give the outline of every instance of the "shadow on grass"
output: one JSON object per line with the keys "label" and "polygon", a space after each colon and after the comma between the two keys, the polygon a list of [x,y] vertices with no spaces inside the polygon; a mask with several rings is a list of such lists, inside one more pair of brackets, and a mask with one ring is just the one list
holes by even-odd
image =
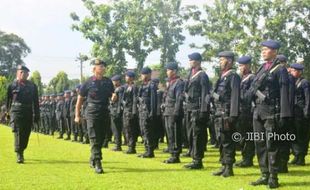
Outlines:
{"label": "shadow on grass", "polygon": [[162,168],[164,169],[154,169],[148,168],[150,169],[138,168],[134,168],[116,167],[106,167],[107,169],[111,169],[115,171],[109,171],[106,173],[144,173],[161,172],[194,172],[198,172],[200,171],[205,172],[205,169],[199,170],[189,170],[181,167],[180,169]]}
{"label": "shadow on grass", "polygon": [[308,189],[310,185],[310,181],[306,181],[302,182],[280,182],[280,186],[283,187],[299,187],[304,186],[304,189]]}
{"label": "shadow on grass", "polygon": [[[80,161],[64,160],[52,160],[36,159],[27,159],[26,162],[26,164],[89,164],[89,161]],[[107,162],[103,161],[104,164],[113,163],[127,163],[125,162],[109,162],[111,161]]]}

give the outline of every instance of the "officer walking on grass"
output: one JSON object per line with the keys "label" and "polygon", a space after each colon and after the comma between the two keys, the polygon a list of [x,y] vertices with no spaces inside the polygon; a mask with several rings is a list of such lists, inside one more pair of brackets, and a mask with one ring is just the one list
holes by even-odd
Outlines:
{"label": "officer walking on grass", "polygon": [[95,172],[99,174],[103,173],[102,164],[101,166],[102,154],[101,149],[104,142],[105,136],[106,131],[107,132],[107,124],[110,121],[108,105],[109,107],[109,98],[111,98],[114,91],[114,88],[112,82],[109,78],[103,76],[105,72],[106,67],[106,63],[102,60],[96,59],[93,64],[94,64],[93,71],[94,75],[91,77],[81,86],[76,106],[75,121],[79,123],[81,121],[80,112],[85,96],[87,103],[87,107],[85,111],[87,123],[87,127],[89,136],[91,149],[90,166],[95,168]]}
{"label": "officer walking on grass", "polygon": [[40,118],[39,102],[38,97],[38,93],[37,86],[32,82],[27,79],[29,75],[29,69],[25,66],[19,65],[17,68],[16,78],[13,83],[8,86],[7,93],[7,109],[10,113],[10,123],[14,136],[15,151],[17,154],[17,163],[24,163],[24,151],[27,147],[33,123],[38,123]]}

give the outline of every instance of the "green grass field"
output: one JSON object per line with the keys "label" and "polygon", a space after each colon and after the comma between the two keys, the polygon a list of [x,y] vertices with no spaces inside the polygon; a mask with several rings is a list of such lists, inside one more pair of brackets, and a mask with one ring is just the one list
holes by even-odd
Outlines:
{"label": "green grass field", "polygon": [[[174,165],[167,165],[161,162],[170,155],[161,152],[165,145],[161,144],[160,149],[155,152],[156,159],[143,159],[139,158],[135,155],[129,155],[119,152],[114,152],[107,149],[103,149],[103,165],[105,173],[102,175],[95,174],[93,170],[89,168],[89,146],[57,139],[50,136],[39,135],[32,133],[28,147],[25,153],[25,164],[20,165],[15,163],[16,159],[13,149],[13,135],[9,127],[0,126],[0,190],[17,189],[76,189],[80,190],[87,189],[91,190],[96,189],[167,189],[171,190],[186,189],[228,189],[232,190],[249,189],[266,189],[266,186],[254,187],[248,185],[251,181],[255,180],[260,176],[256,161],[255,167],[244,169],[238,168],[234,168],[235,176],[230,178],[216,177],[211,175],[212,171],[216,170],[220,165],[218,162],[218,150],[210,148],[206,153],[204,161],[204,169],[197,171],[191,171],[181,168],[184,164],[190,162],[191,158],[181,158],[182,163]],[[306,167],[289,166],[290,173],[279,175],[279,179],[281,186],[279,189],[310,189],[310,166],[308,163]],[[139,143],[138,152],[143,152],[143,147]],[[240,160],[240,153],[238,153],[237,160]],[[306,161],[310,163],[309,156]],[[124,151],[128,147],[123,147]]]}

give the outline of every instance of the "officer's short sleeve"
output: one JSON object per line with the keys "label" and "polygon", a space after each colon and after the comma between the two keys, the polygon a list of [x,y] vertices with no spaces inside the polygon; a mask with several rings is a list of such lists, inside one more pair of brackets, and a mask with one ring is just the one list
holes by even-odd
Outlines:
{"label": "officer's short sleeve", "polygon": [[84,82],[86,83],[82,84],[81,89],[80,87],[79,95],[83,97],[86,97],[88,94],[88,82]]}

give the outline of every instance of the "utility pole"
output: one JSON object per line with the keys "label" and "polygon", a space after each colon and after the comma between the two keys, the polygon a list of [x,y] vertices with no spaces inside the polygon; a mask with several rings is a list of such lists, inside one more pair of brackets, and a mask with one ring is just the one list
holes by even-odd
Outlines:
{"label": "utility pole", "polygon": [[80,65],[80,83],[82,83],[83,77],[83,63],[88,60],[88,56],[84,55],[80,53],[79,54],[79,55],[76,59],[76,61],[79,61]]}

